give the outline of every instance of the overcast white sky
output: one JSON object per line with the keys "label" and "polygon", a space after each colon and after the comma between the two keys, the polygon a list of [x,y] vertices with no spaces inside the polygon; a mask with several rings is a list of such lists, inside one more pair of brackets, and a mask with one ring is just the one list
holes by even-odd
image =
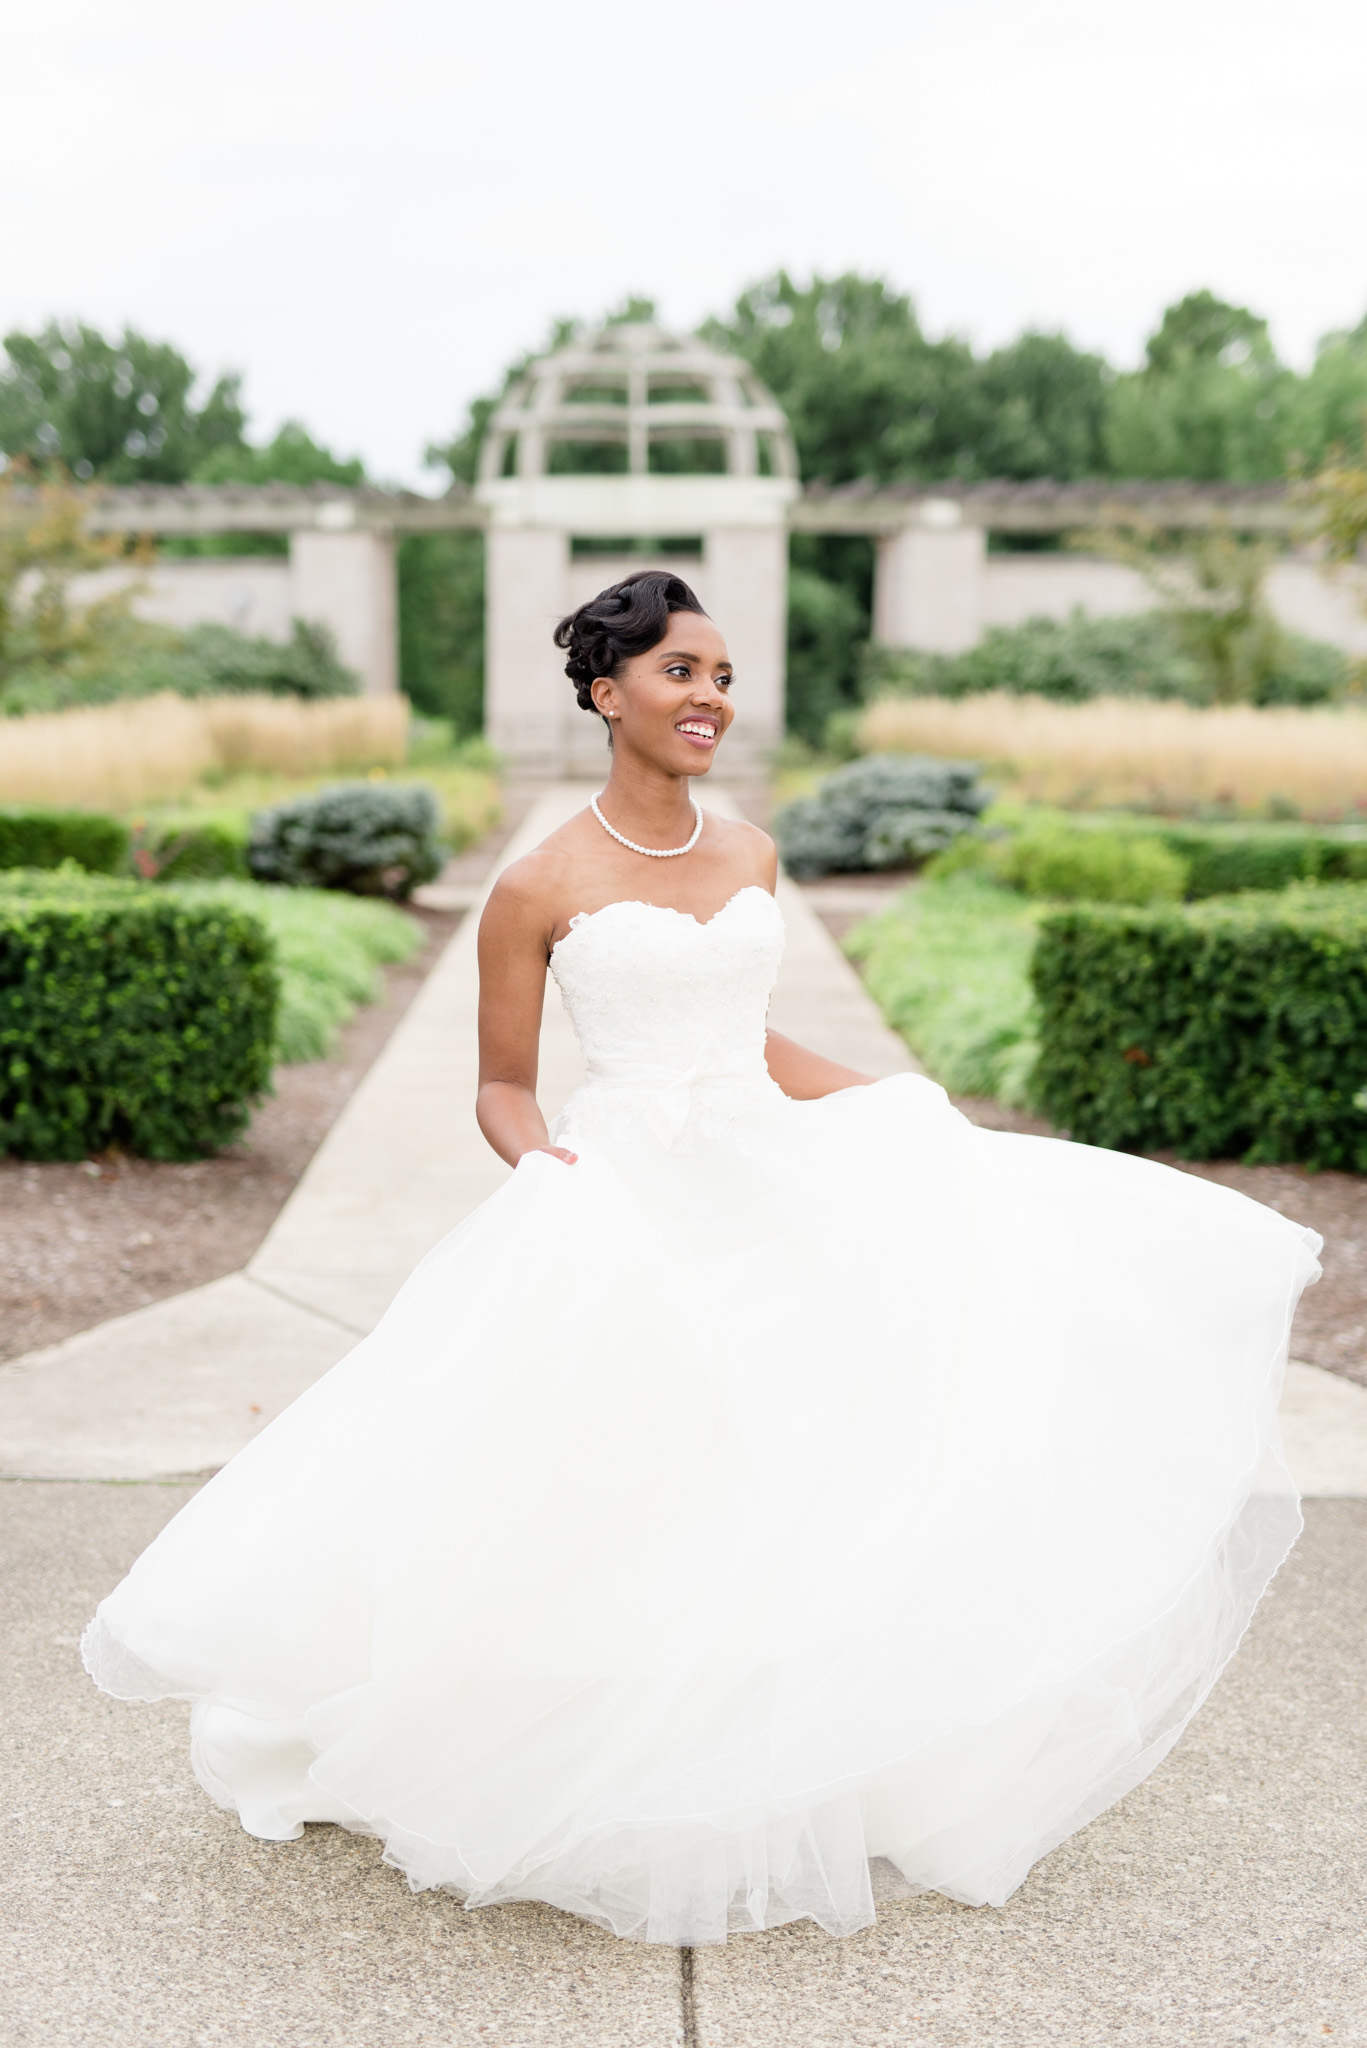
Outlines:
{"label": "overcast white sky", "polygon": [[290,415],[385,477],[434,487],[420,454],[558,313],[596,313],[632,290],[656,296],[669,323],[690,326],[771,268],[878,271],[915,296],[926,326],[992,344],[1036,323],[1132,362],[1163,304],[1203,283],[1268,315],[1283,353],[1305,362],[1319,333],[1367,312],[1367,13],[1357,0],[906,0],[673,0],[501,0],[243,0],[211,9],[173,0],[6,0],[0,160],[0,326],[65,314],[175,339],[205,371],[240,368],[257,437]]}

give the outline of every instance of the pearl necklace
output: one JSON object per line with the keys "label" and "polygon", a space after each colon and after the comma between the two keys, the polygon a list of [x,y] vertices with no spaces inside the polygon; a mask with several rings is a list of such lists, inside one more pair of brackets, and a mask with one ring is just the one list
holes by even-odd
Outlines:
{"label": "pearl necklace", "polygon": [[592,813],[603,828],[614,840],[632,852],[651,858],[671,858],[687,854],[695,847],[703,830],[704,816],[700,806],[694,798],[690,797],[696,820],[694,831],[685,845],[669,849],[658,849],[641,846],[627,838],[610,825],[599,808],[598,799],[595,795],[590,802]]}

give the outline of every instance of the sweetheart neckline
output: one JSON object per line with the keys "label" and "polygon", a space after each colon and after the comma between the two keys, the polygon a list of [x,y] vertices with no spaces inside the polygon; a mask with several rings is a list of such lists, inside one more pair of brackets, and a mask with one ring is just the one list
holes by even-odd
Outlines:
{"label": "sweetheart neckline", "polygon": [[679,910],[671,906],[656,905],[641,899],[618,899],[591,912],[574,912],[568,931],[550,948],[551,956],[588,923],[611,910],[636,908],[655,911],[689,921],[700,931],[707,931],[744,895],[756,891],[778,906],[772,893],[759,884],[748,884],[735,891],[718,910],[702,921],[694,913]]}

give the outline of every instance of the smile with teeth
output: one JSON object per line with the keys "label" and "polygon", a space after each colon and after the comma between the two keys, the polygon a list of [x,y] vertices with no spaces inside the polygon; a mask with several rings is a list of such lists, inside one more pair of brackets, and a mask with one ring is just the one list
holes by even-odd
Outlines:
{"label": "smile with teeth", "polygon": [[702,739],[710,742],[715,740],[718,729],[716,723],[704,718],[678,722],[675,729],[683,735]]}

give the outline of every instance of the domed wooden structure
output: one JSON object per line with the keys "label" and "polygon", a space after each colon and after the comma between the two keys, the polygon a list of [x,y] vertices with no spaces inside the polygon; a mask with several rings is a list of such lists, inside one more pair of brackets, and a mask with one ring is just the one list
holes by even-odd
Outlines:
{"label": "domed wooden structure", "polygon": [[694,338],[672,336],[651,323],[623,323],[605,327],[532,363],[506,394],[490,421],[481,455],[480,480],[576,473],[720,473],[735,477],[797,477],[797,460],[785,415],[748,365]]}
{"label": "domed wooden structure", "polygon": [[493,743],[525,772],[599,772],[606,766],[602,725],[579,710],[550,637],[558,617],[632,571],[651,565],[672,569],[688,580],[725,633],[736,668],[739,717],[726,745],[728,766],[757,760],[782,738],[788,513],[799,491],[795,453],[785,415],[748,365],[693,337],[671,335],[651,322],[609,324],[534,361],[506,393],[488,424],[475,496],[488,514],[486,726]]}

